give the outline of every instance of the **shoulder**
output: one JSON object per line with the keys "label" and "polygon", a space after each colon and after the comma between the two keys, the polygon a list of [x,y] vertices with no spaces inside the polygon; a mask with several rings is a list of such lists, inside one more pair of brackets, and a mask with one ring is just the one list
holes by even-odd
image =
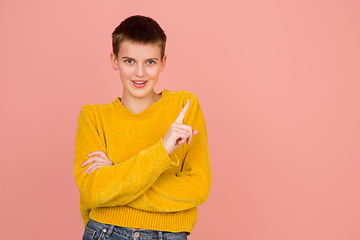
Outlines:
{"label": "shoulder", "polygon": [[108,112],[114,109],[114,104],[112,103],[116,102],[116,100],[114,101],[109,103],[101,104],[89,104],[83,105],[80,111],[80,114],[89,115],[94,115],[101,114],[107,112]]}
{"label": "shoulder", "polygon": [[178,91],[169,91],[168,96],[168,107],[171,108],[170,112],[175,115],[177,116],[182,109],[183,109],[186,104],[187,100],[190,100],[190,104],[188,109],[184,118],[184,123],[191,124],[195,121],[202,121],[203,117],[203,115],[198,98],[196,94],[188,91],[182,90]]}
{"label": "shoulder", "polygon": [[170,101],[175,102],[182,102],[185,106],[186,101],[189,100],[194,103],[198,104],[199,102],[198,98],[196,94],[189,91],[183,90],[180,90],[176,91],[168,91],[168,93]]}

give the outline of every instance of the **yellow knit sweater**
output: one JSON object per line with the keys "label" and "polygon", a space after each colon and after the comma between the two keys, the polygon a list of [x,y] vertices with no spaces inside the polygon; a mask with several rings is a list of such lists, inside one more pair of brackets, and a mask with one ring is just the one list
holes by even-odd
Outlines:
{"label": "yellow knit sweater", "polygon": [[[210,168],[207,135],[204,117],[197,98],[195,94],[185,91],[169,91],[164,88],[161,98],[141,113],[135,114],[121,104],[121,97],[108,104],[92,104],[83,106],[79,116],[76,139],[74,172],[76,182],[80,192],[80,211],[85,225],[91,219],[100,222],[124,227],[137,228],[176,232],[185,231],[190,234],[197,218],[197,206],[205,202],[210,190]],[[186,103],[187,99],[191,101],[190,106],[185,116],[183,123],[191,126],[199,131],[192,141],[190,145],[184,144],[173,152],[169,157],[166,151],[162,139]],[[102,150],[115,165],[105,166],[89,174],[82,172],[87,168],[79,166],[87,159],[90,152]]]}

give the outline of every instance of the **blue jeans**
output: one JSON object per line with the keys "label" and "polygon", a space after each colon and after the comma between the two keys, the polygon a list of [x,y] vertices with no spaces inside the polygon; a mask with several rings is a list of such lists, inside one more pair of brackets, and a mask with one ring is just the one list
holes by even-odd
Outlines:
{"label": "blue jeans", "polygon": [[177,233],[172,232],[149,230],[135,230],[128,228],[111,225],[100,223],[90,219],[86,226],[84,231],[83,240],[186,240],[187,236],[185,232],[181,232]]}

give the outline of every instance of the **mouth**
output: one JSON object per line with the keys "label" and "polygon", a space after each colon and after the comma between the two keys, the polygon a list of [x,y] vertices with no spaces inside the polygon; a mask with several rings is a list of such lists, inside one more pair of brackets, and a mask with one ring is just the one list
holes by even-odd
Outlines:
{"label": "mouth", "polygon": [[134,86],[138,88],[141,88],[145,86],[147,82],[148,81],[136,81],[132,80]]}
{"label": "mouth", "polygon": [[143,84],[147,82],[148,81],[135,81],[133,80],[131,81],[137,84]]}

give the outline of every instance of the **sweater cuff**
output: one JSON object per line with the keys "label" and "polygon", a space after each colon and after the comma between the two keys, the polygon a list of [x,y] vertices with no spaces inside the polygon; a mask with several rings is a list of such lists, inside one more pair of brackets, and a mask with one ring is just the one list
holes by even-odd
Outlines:
{"label": "sweater cuff", "polygon": [[161,147],[163,149],[164,153],[167,157],[170,162],[171,162],[173,166],[178,166],[180,161],[179,160],[178,156],[176,154],[174,150],[173,153],[169,155],[168,154],[163,143],[163,141],[162,137],[160,141]]}

